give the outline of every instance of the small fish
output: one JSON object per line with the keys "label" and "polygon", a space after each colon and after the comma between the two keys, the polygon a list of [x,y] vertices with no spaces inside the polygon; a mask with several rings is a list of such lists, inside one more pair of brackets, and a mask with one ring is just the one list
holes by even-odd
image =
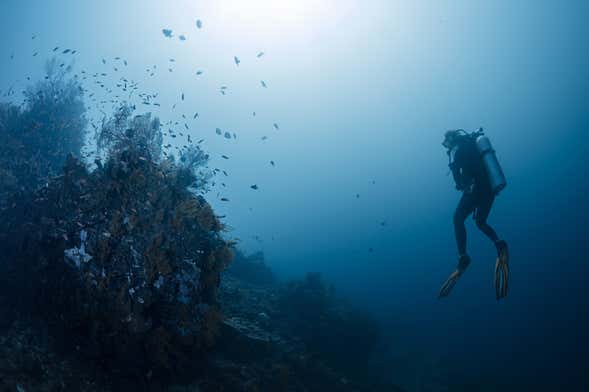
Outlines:
{"label": "small fish", "polygon": [[272,160],[271,159],[270,164],[274,167],[275,166],[275,162]]}
{"label": "small fish", "polygon": [[229,159],[229,157],[225,155],[222,155],[222,158],[227,159]]}
{"label": "small fish", "polygon": [[225,132],[224,135],[225,138],[227,139],[231,139],[231,134],[229,132]]}
{"label": "small fish", "polygon": [[55,52],[60,48],[58,47],[58,46],[56,47],[51,51]]}
{"label": "small fish", "polygon": [[219,200],[226,202],[230,201],[229,200],[228,198],[222,198]]}
{"label": "small fish", "polygon": [[273,125],[276,130],[279,130],[279,127],[277,123],[274,123]]}
{"label": "small fish", "polygon": [[129,65],[128,64],[126,60],[123,61],[125,66]]}
{"label": "small fish", "polygon": [[355,198],[360,198],[360,195],[358,194],[354,195],[357,197]]}
{"label": "small fish", "polygon": [[185,41],[186,39],[187,38],[183,35],[179,35],[181,36],[178,36],[178,39],[182,41]]}
{"label": "small fish", "polygon": [[258,186],[255,184],[253,185],[251,185],[250,188],[254,190],[258,190]]}
{"label": "small fish", "polygon": [[185,96],[183,92],[181,95],[181,100],[184,101]]}
{"label": "small fish", "polygon": [[32,35],[31,39],[34,40],[36,37],[36,35]]}
{"label": "small fish", "polygon": [[38,54],[38,52],[35,52],[33,55],[33,57],[37,56]]}
{"label": "small fish", "polygon": [[172,36],[173,31],[170,29],[162,29],[162,31],[163,35],[167,38],[171,38],[173,35]]}
{"label": "small fish", "polygon": [[66,54],[70,52],[72,50],[68,49],[64,49],[66,50],[62,51],[62,54]]}
{"label": "small fish", "polygon": [[216,129],[215,131],[217,135],[221,135],[222,133],[221,129],[217,128]]}
{"label": "small fish", "polygon": [[262,58],[260,57],[264,56],[265,53],[262,51],[257,54],[257,58]]}
{"label": "small fish", "polygon": [[202,21],[199,19],[197,20],[196,21],[196,27],[199,29],[201,29],[203,25]]}
{"label": "small fish", "polygon": [[193,119],[196,119],[198,116],[199,115],[198,112],[194,114]]}
{"label": "small fish", "polygon": [[266,140],[269,138],[267,136],[263,136],[262,138],[261,136],[261,140]]}
{"label": "small fish", "polygon": [[203,71],[202,70],[198,70],[196,73],[197,76],[199,76],[203,74]]}
{"label": "small fish", "polygon": [[240,59],[236,56],[234,56],[234,61],[237,66],[239,66],[240,62]]}
{"label": "small fish", "polygon": [[104,59],[102,59],[102,63],[105,64],[106,64],[106,60]]}
{"label": "small fish", "polygon": [[267,83],[266,85],[265,81],[262,80],[261,83],[262,87],[267,88]]}

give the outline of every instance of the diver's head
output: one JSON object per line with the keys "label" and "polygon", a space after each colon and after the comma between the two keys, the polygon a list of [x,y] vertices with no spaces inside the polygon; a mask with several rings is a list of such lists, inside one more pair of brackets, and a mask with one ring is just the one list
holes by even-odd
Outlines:
{"label": "diver's head", "polygon": [[461,129],[457,129],[459,130],[452,130],[446,131],[442,144],[446,149],[450,150],[456,146],[460,141],[465,131]]}

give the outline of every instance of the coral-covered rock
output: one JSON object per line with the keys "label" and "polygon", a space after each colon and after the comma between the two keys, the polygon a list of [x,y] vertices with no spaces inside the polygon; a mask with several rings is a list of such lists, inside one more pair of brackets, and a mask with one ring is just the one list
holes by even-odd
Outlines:
{"label": "coral-covered rock", "polygon": [[[62,340],[78,346],[82,354],[121,370],[150,375],[187,373],[195,364],[195,358],[214,343],[222,319],[216,295],[222,270],[233,256],[229,245],[221,236],[222,226],[208,203],[188,187],[194,178],[186,168],[145,153],[145,146],[133,144],[131,139],[110,151],[106,162],[91,172],[73,156],[68,158],[62,175],[53,179],[39,191],[22,195],[0,214],[0,265],[2,269],[3,288],[13,300],[19,299],[22,308],[32,308],[49,322],[54,333],[62,336]],[[137,123],[137,116],[130,126],[155,124],[147,116]]]}
{"label": "coral-covered rock", "polygon": [[276,283],[276,279],[272,271],[265,262],[264,252],[257,252],[246,256],[243,252],[236,250],[234,259],[227,271],[227,273],[238,278],[239,279],[253,284],[266,285],[271,285]]}

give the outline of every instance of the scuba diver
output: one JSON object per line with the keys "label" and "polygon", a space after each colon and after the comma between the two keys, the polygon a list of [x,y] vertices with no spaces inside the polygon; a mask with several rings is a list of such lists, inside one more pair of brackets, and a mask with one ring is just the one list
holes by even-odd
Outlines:
{"label": "scuba diver", "polygon": [[466,251],[466,230],[464,222],[468,216],[472,213],[477,226],[494,244],[497,250],[497,258],[495,267],[494,280],[497,301],[507,295],[509,271],[509,257],[507,243],[499,238],[494,229],[486,222],[496,196],[506,185],[505,177],[492,148],[489,139],[483,134],[483,129],[479,128],[476,132],[468,133],[463,130],[455,130],[447,131],[442,145],[446,148],[449,159],[449,166],[456,184],[456,189],[462,192],[462,196],[458,204],[453,217],[454,227],[459,256],[459,260],[456,269],[445,282],[440,289],[438,298],[447,297],[470,263],[470,258]]}

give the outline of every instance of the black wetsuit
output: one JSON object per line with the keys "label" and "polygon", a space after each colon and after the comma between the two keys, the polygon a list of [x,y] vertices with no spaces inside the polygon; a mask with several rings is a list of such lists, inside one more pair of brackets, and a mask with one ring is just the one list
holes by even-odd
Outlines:
{"label": "black wetsuit", "polygon": [[499,240],[497,235],[493,228],[486,222],[494,201],[495,196],[491,189],[489,180],[481,158],[477,150],[474,140],[468,137],[463,137],[458,144],[452,151],[450,157],[451,161],[450,166],[457,188],[463,192],[453,217],[456,238],[459,254],[462,255],[466,254],[466,230],[464,222],[469,215],[474,212],[475,220],[478,228],[497,245]]}

